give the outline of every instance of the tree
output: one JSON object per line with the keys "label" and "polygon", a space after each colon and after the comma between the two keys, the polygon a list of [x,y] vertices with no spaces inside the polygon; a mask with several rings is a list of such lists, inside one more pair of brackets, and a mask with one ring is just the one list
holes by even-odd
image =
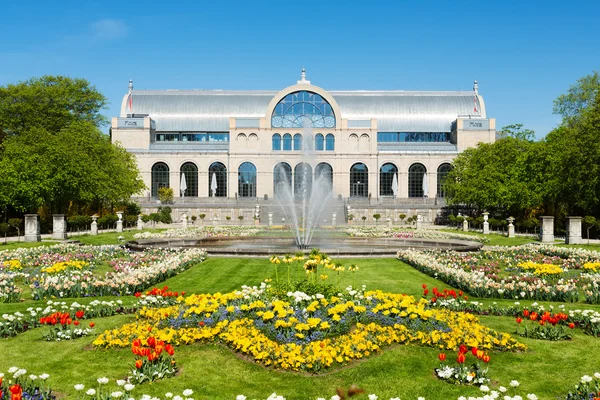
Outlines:
{"label": "tree", "polygon": [[375,213],[377,214],[373,214],[373,218],[375,219],[377,225],[379,218],[380,220],[381,216],[379,213]]}
{"label": "tree", "polygon": [[20,228],[23,222],[23,219],[19,218],[10,218],[7,223],[17,231],[18,240],[20,240]]}
{"label": "tree", "polygon": [[600,226],[600,221],[597,221],[595,217],[593,216],[587,216],[583,218],[583,222],[586,226],[588,243],[589,245],[589,231],[597,226]]}
{"label": "tree", "polygon": [[522,140],[533,141],[535,138],[535,132],[530,129],[523,129],[523,124],[511,124],[513,125],[508,125],[501,128],[497,133],[497,138],[503,138],[510,137]]}
{"label": "tree", "polygon": [[600,92],[600,73],[594,70],[592,73],[581,78],[573,85],[571,85],[567,93],[559,96],[554,102],[553,113],[563,116],[563,122],[568,123],[575,119],[585,110],[595,103]]}
{"label": "tree", "polygon": [[5,135],[17,135],[35,128],[43,128],[54,135],[74,122],[87,122],[94,126],[99,127],[107,123],[107,119],[100,112],[107,107],[107,100],[100,92],[85,79],[72,78],[61,76],[45,76],[38,78],[32,78],[27,81],[0,87],[0,134]]}

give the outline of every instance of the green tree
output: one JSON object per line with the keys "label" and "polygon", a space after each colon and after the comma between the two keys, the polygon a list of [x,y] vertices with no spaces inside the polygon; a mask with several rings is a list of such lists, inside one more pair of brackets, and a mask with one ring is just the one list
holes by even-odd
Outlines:
{"label": "green tree", "polygon": [[592,73],[581,78],[573,85],[571,85],[567,93],[559,96],[554,102],[553,113],[563,116],[564,122],[569,122],[581,115],[581,113],[595,103],[600,92],[600,73],[594,70]]}
{"label": "green tree", "polygon": [[522,140],[533,141],[535,138],[535,132],[530,129],[523,129],[523,124],[511,124],[513,125],[508,125],[501,128],[497,133],[497,138],[503,138],[510,137]]}
{"label": "green tree", "polygon": [[42,128],[52,133],[57,133],[74,122],[87,122],[97,127],[107,124],[107,119],[100,112],[107,107],[107,100],[100,92],[85,79],[72,78],[61,76],[44,76],[39,78],[33,78],[23,82],[0,87],[0,132],[4,135],[20,134],[35,128]]}

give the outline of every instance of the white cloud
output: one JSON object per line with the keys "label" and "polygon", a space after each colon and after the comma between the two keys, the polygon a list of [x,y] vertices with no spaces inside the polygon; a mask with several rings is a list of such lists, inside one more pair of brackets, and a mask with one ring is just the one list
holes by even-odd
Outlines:
{"label": "white cloud", "polygon": [[91,31],[93,38],[98,40],[107,41],[119,39],[126,36],[128,29],[126,25],[122,20],[114,19],[104,19],[91,23]]}

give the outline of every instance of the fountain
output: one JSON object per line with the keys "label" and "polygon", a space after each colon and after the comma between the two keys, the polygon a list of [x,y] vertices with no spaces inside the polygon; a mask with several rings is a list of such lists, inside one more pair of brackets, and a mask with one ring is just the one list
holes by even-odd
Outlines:
{"label": "fountain", "polygon": [[275,197],[287,218],[291,223],[296,245],[300,249],[307,249],[311,243],[321,213],[327,204],[332,198],[332,186],[327,176],[319,171],[315,171],[315,179],[313,180],[312,166],[316,166],[315,158],[314,140],[312,132],[312,125],[310,119],[305,118],[303,122],[302,147],[301,161],[295,171],[296,176],[293,182],[287,171],[281,166],[276,167],[275,173],[279,178]]}

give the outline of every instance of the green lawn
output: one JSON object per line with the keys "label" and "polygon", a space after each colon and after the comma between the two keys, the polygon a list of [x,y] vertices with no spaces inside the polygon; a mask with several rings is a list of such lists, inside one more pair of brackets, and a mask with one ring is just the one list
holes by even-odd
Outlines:
{"label": "green lawn", "polygon": [[[335,394],[335,388],[357,384],[369,393],[376,393],[383,399],[398,396],[406,400],[422,395],[428,400],[456,399],[460,395],[476,395],[479,389],[455,386],[436,380],[432,371],[438,364],[435,349],[416,346],[394,346],[377,355],[318,376],[271,370],[250,362],[223,346],[209,343],[178,347],[175,354],[182,371],[177,377],[137,388],[134,393],[161,395],[168,391],[179,392],[186,388],[194,389],[196,399],[234,399],[237,394],[244,394],[251,398],[265,398],[274,391],[291,399],[314,399],[320,396],[328,398]],[[37,328],[13,338],[0,340],[0,371],[5,371],[14,365],[26,368],[31,373],[50,373],[52,386],[69,398],[74,398],[73,384],[84,383],[88,387],[95,384],[95,379],[103,375],[116,380],[125,377],[134,359],[129,350],[96,350],[90,347],[93,337],[67,342],[44,342],[41,338],[43,328]],[[492,380],[507,386],[511,379],[519,380],[525,393],[534,392],[542,399],[552,399],[565,394],[584,375],[599,371],[597,359],[600,355],[599,338],[593,338],[578,332],[571,342],[550,342],[527,339],[520,339],[531,348],[527,353],[492,353],[490,372]],[[275,269],[266,259],[248,258],[212,258],[165,282],[172,290],[191,292],[225,292],[237,289],[242,285],[258,285],[265,278],[275,279]],[[360,268],[354,277],[348,272],[340,277],[330,276],[329,280],[344,286],[355,281],[368,287],[420,296],[422,283],[444,289],[446,285],[415,270],[411,267],[394,259],[345,259],[343,264],[357,263]],[[514,332],[516,325],[511,317],[480,317],[487,326],[503,331]],[[116,316],[97,320],[97,331],[116,327],[133,320],[134,316]],[[27,302],[19,304],[0,304],[0,314],[22,310],[29,306],[43,302]],[[279,279],[287,279],[287,267],[279,265]],[[569,308],[600,308],[582,304],[573,304]],[[500,304],[511,304],[511,300],[496,300]]]}
{"label": "green lawn", "polygon": [[531,238],[518,236],[513,238],[509,238],[504,235],[495,233],[491,233],[487,235],[483,235],[482,233],[470,231],[466,232],[458,229],[445,228],[440,231],[470,235],[480,237],[484,237],[489,239],[489,243],[485,243],[488,245],[507,246],[516,246],[525,244],[530,243],[535,243],[540,241]]}

